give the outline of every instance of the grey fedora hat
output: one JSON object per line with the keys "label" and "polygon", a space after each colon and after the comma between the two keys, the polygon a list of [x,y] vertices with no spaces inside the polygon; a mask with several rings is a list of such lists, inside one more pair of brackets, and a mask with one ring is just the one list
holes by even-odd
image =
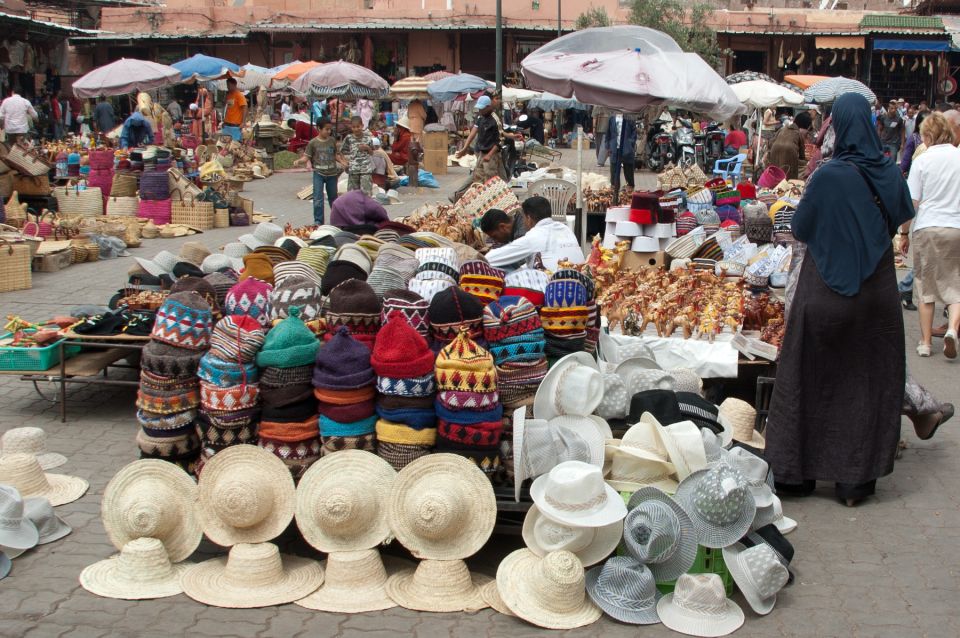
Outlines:
{"label": "grey fedora hat", "polygon": [[658,582],[671,582],[692,567],[695,561],[698,549],[697,535],[691,519],[679,504],[662,491],[652,487],[648,487],[635,492],[628,505],[629,510],[624,526],[624,547],[629,555],[649,567]]}
{"label": "grey fedora hat", "polygon": [[748,531],[756,513],[756,505],[742,474],[729,464],[722,462],[713,468],[696,471],[682,481],[678,487],[675,498],[691,518],[700,544],[712,548],[723,548],[731,545],[742,537]]}
{"label": "grey fedora hat", "polygon": [[657,601],[663,596],[657,589],[653,574],[646,566],[630,557],[617,556],[611,558],[604,564],[588,571],[585,578],[587,593],[593,602],[606,613],[620,622],[647,625],[661,622],[657,611]]}

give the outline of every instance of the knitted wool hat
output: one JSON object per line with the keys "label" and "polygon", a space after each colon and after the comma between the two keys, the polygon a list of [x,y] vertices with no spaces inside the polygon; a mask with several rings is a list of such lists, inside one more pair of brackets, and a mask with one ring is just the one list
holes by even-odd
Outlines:
{"label": "knitted wool hat", "polygon": [[333,289],[329,296],[329,304],[326,315],[328,331],[324,338],[329,341],[340,326],[348,327],[352,336],[372,349],[375,337],[380,328],[381,303],[375,292],[367,282],[355,279],[344,282]]}
{"label": "knitted wool hat", "polygon": [[369,253],[361,246],[352,243],[341,246],[337,251],[335,255],[335,260],[346,261],[353,263],[362,269],[365,273],[369,274],[373,267],[373,261]]}
{"label": "knitted wool hat", "polygon": [[381,324],[385,323],[388,316],[395,311],[399,312],[405,320],[425,339],[429,336],[429,302],[413,291],[401,288],[385,291],[383,298],[383,306],[381,312]]}
{"label": "knitted wool hat", "polygon": [[459,279],[460,287],[466,292],[476,297],[484,304],[494,301],[501,295],[504,283],[505,272],[491,266],[485,261],[475,260],[462,263],[459,272]]}
{"label": "knitted wool hat", "polygon": [[327,266],[332,257],[333,250],[324,246],[308,246],[304,248],[301,248],[296,258],[296,261],[304,263],[310,267],[321,279],[327,270]]}
{"label": "knitted wool hat", "polygon": [[273,263],[266,254],[254,252],[243,257],[244,267],[241,277],[241,281],[251,278],[257,279],[274,285]]}
{"label": "knitted wool hat", "polygon": [[525,268],[508,273],[504,279],[504,289],[502,294],[508,296],[521,296],[526,298],[538,308],[544,304],[544,292],[549,281],[548,275],[542,271]]}
{"label": "knitted wool hat", "polygon": [[408,289],[427,301],[431,301],[436,294],[456,285],[450,278],[434,279],[428,280],[415,278],[408,282]]}
{"label": "knitted wool hat", "polygon": [[308,265],[299,261],[288,261],[275,265],[274,272],[275,287],[280,286],[285,278],[296,275],[305,277],[310,280],[319,288],[321,281],[320,276]]}
{"label": "knitted wool hat", "polygon": [[317,354],[313,378],[314,387],[333,390],[347,390],[359,388],[374,384],[375,377],[370,360],[370,350],[352,337],[347,327],[340,327],[330,340]]}
{"label": "knitted wool hat", "polygon": [[270,294],[270,316],[273,321],[286,318],[289,314],[290,308],[295,306],[300,309],[300,315],[304,321],[311,321],[319,317],[322,301],[320,287],[315,278],[297,274],[287,276],[273,288]]}
{"label": "knitted wool hat", "polygon": [[451,287],[436,294],[431,301],[430,306],[431,336],[439,343],[448,343],[458,336],[461,328],[467,328],[472,339],[482,339],[483,306],[476,297],[467,293],[459,287]]}
{"label": "knitted wool hat", "polygon": [[586,287],[578,281],[568,279],[566,280],[551,280],[547,285],[545,292],[545,298],[544,305],[550,307],[556,308],[561,307],[586,306],[588,296]]}
{"label": "knitted wool hat", "polygon": [[267,328],[270,324],[270,303],[269,299],[272,287],[269,283],[253,278],[248,278],[235,285],[226,295],[224,309],[224,315],[246,315],[258,321],[262,327]]}
{"label": "knitted wool hat", "polygon": [[195,378],[200,359],[203,353],[202,351],[189,351],[160,342],[152,340],[144,346],[141,361],[141,369],[168,378]]}
{"label": "knitted wool hat", "polygon": [[419,377],[428,374],[434,369],[435,359],[433,354],[424,338],[408,324],[398,310],[389,317],[377,336],[371,357],[371,364],[375,373],[380,377],[399,378]]}
{"label": "knitted wool hat", "polygon": [[168,296],[157,312],[156,319],[151,336],[153,340],[189,350],[206,350],[209,346],[212,327],[212,315],[209,304],[197,292],[180,292]]}
{"label": "knitted wool hat", "polygon": [[170,294],[193,291],[201,295],[211,308],[212,314],[216,317],[220,315],[221,308],[217,300],[217,294],[213,287],[209,282],[202,278],[191,276],[187,276],[179,279],[174,282],[170,289]]}
{"label": "knitted wool hat", "polygon": [[283,262],[293,260],[295,256],[283,248],[272,246],[262,246],[255,249],[252,253],[267,256],[273,267]]}
{"label": "knitted wool hat", "polygon": [[225,307],[226,301],[226,296],[230,289],[238,282],[238,278],[232,270],[221,272],[215,272],[205,276],[204,278],[212,287],[216,296],[217,301],[217,305],[221,310]]}
{"label": "knitted wool hat", "polygon": [[363,234],[356,240],[355,245],[366,251],[372,262],[376,260],[380,249],[385,243],[384,241],[371,234]]}
{"label": "knitted wool hat", "polygon": [[371,284],[378,296],[382,298],[384,293],[391,289],[405,287],[408,281],[414,276],[418,263],[412,250],[396,244],[386,244],[380,250],[373,268],[367,281]]}
{"label": "knitted wool hat", "polygon": [[587,301],[591,300],[595,298],[595,282],[591,277],[577,270],[570,268],[558,269],[550,278],[550,281],[561,281],[570,280],[578,282],[586,288],[587,297]]}
{"label": "knitted wool hat", "polygon": [[274,367],[287,368],[307,365],[315,359],[320,345],[315,336],[300,318],[299,308],[291,307],[289,316],[278,324],[267,334],[263,348],[257,356],[257,364],[261,367]]}
{"label": "knitted wool hat", "polygon": [[415,251],[415,255],[419,263],[417,274],[417,279],[436,279],[443,278],[448,279],[456,283],[459,276],[458,261],[455,250],[450,246],[431,248],[420,248]]}
{"label": "knitted wool hat", "polygon": [[683,236],[692,231],[698,225],[696,216],[691,212],[687,211],[679,214],[676,221],[676,232],[678,237]]}
{"label": "knitted wool hat", "polygon": [[524,297],[501,297],[499,301],[489,304],[484,310],[484,334],[496,364],[501,365],[508,362],[533,361],[544,358],[545,338],[539,314],[533,304]]}
{"label": "knitted wool hat", "polygon": [[438,390],[492,393],[497,390],[496,373],[492,355],[470,338],[466,331],[462,331],[454,340],[440,351],[435,364],[435,372]]}
{"label": "knitted wool hat", "polygon": [[736,188],[740,194],[741,200],[756,200],[756,188],[753,183],[746,181],[741,181]]}
{"label": "knitted wool hat", "polygon": [[329,263],[322,280],[321,292],[325,296],[329,295],[332,290],[340,284],[350,279],[357,279],[362,281],[366,281],[368,274],[361,267],[352,262],[340,260],[334,260]]}

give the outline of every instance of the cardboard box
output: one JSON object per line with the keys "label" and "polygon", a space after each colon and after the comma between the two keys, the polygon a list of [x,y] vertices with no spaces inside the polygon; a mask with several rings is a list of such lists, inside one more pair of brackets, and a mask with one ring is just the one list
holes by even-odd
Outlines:
{"label": "cardboard box", "polygon": [[33,259],[31,268],[35,272],[39,272],[52,273],[57,272],[70,266],[72,262],[72,251],[68,249],[36,256]]}
{"label": "cardboard box", "polygon": [[448,153],[449,139],[447,131],[432,131],[430,132],[424,132],[422,145],[425,152],[431,150],[438,150],[443,151],[444,157],[445,159]]}
{"label": "cardboard box", "polygon": [[425,149],[423,162],[421,165],[422,168],[436,175],[447,175],[447,149],[445,148],[441,150]]}
{"label": "cardboard box", "polygon": [[646,253],[639,253],[630,251],[625,253],[621,264],[622,268],[637,270],[645,266],[668,267],[668,257],[665,252],[661,251]]}

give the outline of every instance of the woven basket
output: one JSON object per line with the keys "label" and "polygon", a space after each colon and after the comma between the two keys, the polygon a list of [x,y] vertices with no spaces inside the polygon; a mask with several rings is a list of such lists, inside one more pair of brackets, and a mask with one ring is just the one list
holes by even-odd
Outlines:
{"label": "woven basket", "polygon": [[57,201],[59,212],[66,216],[98,216],[103,214],[103,197],[100,188],[94,187],[89,187],[83,190],[76,187],[57,187],[52,190]]}
{"label": "woven basket", "polygon": [[75,264],[87,262],[88,252],[85,244],[71,243],[71,263]]}
{"label": "woven basket", "polygon": [[659,189],[665,191],[669,191],[686,186],[689,180],[681,168],[676,166],[666,170],[657,176]]}
{"label": "woven basket", "polygon": [[116,197],[136,197],[138,190],[138,180],[137,176],[131,173],[114,173],[110,195]]}
{"label": "woven basket", "polygon": [[128,216],[133,217],[137,215],[139,203],[139,199],[135,196],[129,197],[119,197],[113,196],[107,199],[106,214],[108,215],[121,217]]}
{"label": "woven basket", "polygon": [[28,289],[32,288],[31,263],[32,259],[31,248],[25,243],[13,243],[6,239],[0,239],[0,292]]}
{"label": "woven basket", "polygon": [[140,180],[139,195],[142,200],[166,200],[170,198],[170,194],[169,179],[167,171],[153,170],[155,171],[147,171],[142,174]]}
{"label": "woven basket", "polygon": [[212,202],[198,201],[191,194],[187,199],[181,198],[177,200],[172,200],[171,213],[171,223],[190,226],[200,230],[208,230],[215,227],[214,207]]}
{"label": "woven basket", "polygon": [[12,189],[22,195],[41,196],[49,196],[51,192],[48,176],[44,174],[40,176],[30,176],[17,173],[13,173]]}
{"label": "woven basket", "polygon": [[230,226],[230,208],[214,208],[214,228],[226,228]]}
{"label": "woven basket", "polygon": [[114,154],[112,150],[90,150],[88,157],[88,162],[91,170],[101,170],[108,169],[112,171],[114,164]]}
{"label": "woven basket", "polygon": [[171,217],[171,208],[172,202],[170,199],[162,200],[156,200],[140,199],[138,206],[138,217],[151,220],[158,226],[170,223]]}
{"label": "woven basket", "polygon": [[15,143],[8,151],[3,160],[7,165],[23,175],[38,177],[45,176],[54,168],[54,164],[50,163],[33,149],[26,149]]}
{"label": "woven basket", "polygon": [[7,224],[21,229],[26,221],[26,212],[19,202],[18,193],[13,191],[5,206],[5,219]]}
{"label": "woven basket", "polygon": [[186,178],[180,170],[172,167],[168,172],[168,184],[171,197],[175,197],[178,193],[182,196],[190,195],[198,196],[203,192],[200,188],[190,180]]}
{"label": "woven basket", "polygon": [[140,232],[142,238],[147,239],[151,239],[159,237],[159,229],[157,225],[151,220],[148,223],[141,227]]}

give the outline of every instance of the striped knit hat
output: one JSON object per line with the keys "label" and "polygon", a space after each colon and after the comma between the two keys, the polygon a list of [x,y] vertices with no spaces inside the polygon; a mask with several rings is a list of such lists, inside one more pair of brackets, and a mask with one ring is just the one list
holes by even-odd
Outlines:
{"label": "striped knit hat", "polygon": [[368,277],[367,281],[381,299],[387,290],[405,287],[408,281],[413,278],[418,266],[416,258],[411,250],[397,244],[385,244],[378,253],[373,269]]}
{"label": "striped knit hat", "polygon": [[189,350],[205,350],[209,348],[212,328],[212,316],[209,304],[197,292],[179,292],[168,296],[157,312],[156,318],[151,336],[153,340]]}
{"label": "striped knit hat", "polygon": [[400,288],[388,290],[384,293],[381,314],[381,324],[385,323],[388,316],[395,311],[399,312],[406,321],[425,339],[429,337],[429,302],[413,291]]}
{"label": "striped knit hat", "polygon": [[253,362],[264,343],[265,333],[261,325],[253,318],[243,315],[231,315],[223,318],[214,327],[211,335],[210,348],[210,353],[223,360],[241,363],[248,363]]}
{"label": "striped knit hat", "polygon": [[528,299],[537,307],[543,306],[544,300],[544,293],[549,280],[548,275],[542,271],[533,269],[520,269],[507,274],[504,279],[504,286],[503,295],[512,296],[522,296]]}
{"label": "striped knit hat", "polygon": [[354,338],[372,349],[381,324],[381,302],[372,288],[367,282],[352,278],[340,284],[330,292],[328,309],[326,315],[328,331],[323,338],[328,342],[342,325],[347,327]]}
{"label": "striped knit hat", "polygon": [[[314,277],[301,274],[287,274],[282,280],[278,280],[270,295],[270,316],[272,321],[283,319],[287,317],[292,306],[300,307],[300,316],[305,321],[312,321],[320,316],[322,300],[319,282]],[[282,266],[296,262],[285,262]],[[304,264],[299,264],[305,268]]]}
{"label": "striped knit hat", "polygon": [[676,232],[678,237],[685,235],[698,226],[696,216],[691,212],[687,211],[682,213],[677,216],[676,225]]}
{"label": "striped knit hat", "polygon": [[429,302],[432,301],[433,297],[440,292],[456,285],[450,278],[436,279],[430,279],[430,280],[414,278],[408,282],[408,289]]}
{"label": "striped knit hat", "polygon": [[249,316],[256,320],[266,329],[270,324],[270,302],[269,297],[273,287],[265,282],[252,278],[248,278],[235,285],[226,295],[224,309],[224,315],[244,315]]}
{"label": "striped knit hat", "polygon": [[487,305],[484,310],[484,334],[496,364],[501,365],[507,362],[518,361],[534,361],[544,358],[545,338],[540,318],[536,308],[530,301],[523,297],[501,297],[500,299]]}
{"label": "striped knit hat", "polygon": [[558,269],[550,278],[550,282],[570,280],[578,282],[585,287],[587,295],[587,302],[595,297],[595,282],[591,277],[577,270],[570,268]]}
{"label": "striped knit hat", "polygon": [[459,285],[466,292],[476,297],[484,304],[494,301],[499,298],[503,290],[505,271],[490,266],[487,262],[478,260],[464,262],[459,269]]}
{"label": "striped knit hat", "polygon": [[308,278],[319,288],[321,281],[321,277],[308,265],[303,262],[297,261],[287,261],[276,265],[274,268],[274,288],[280,286],[286,278],[296,275]]}
{"label": "striped knit hat", "polygon": [[227,271],[215,272],[207,275],[203,278],[213,287],[217,300],[218,305],[222,310],[225,306],[226,296],[230,289],[238,282],[238,278],[232,269]]}
{"label": "striped knit hat", "polygon": [[434,279],[447,279],[456,283],[459,277],[458,261],[455,250],[451,247],[438,247],[434,248],[420,248],[415,251],[415,255],[419,263],[416,278],[425,280]]}
{"label": "striped knit hat", "polygon": [[467,331],[463,330],[453,341],[441,350],[436,360],[435,369],[438,390],[491,393],[496,391],[496,372],[492,355],[469,337]]}
{"label": "striped knit hat", "polygon": [[460,333],[461,329],[466,328],[469,332],[469,337],[474,340],[483,340],[483,306],[477,298],[467,293],[459,287],[450,287],[436,294],[431,301],[430,306],[431,336],[435,343],[439,345],[451,343]]}
{"label": "striped knit hat", "polygon": [[365,273],[369,274],[373,266],[373,259],[365,248],[354,243],[342,245],[335,254],[335,259],[341,261],[347,261],[353,263],[361,268]]}
{"label": "striped knit hat", "polygon": [[307,246],[299,251],[296,260],[298,262],[304,263],[310,267],[321,279],[326,272],[328,263],[332,259],[333,249],[323,246]]}

